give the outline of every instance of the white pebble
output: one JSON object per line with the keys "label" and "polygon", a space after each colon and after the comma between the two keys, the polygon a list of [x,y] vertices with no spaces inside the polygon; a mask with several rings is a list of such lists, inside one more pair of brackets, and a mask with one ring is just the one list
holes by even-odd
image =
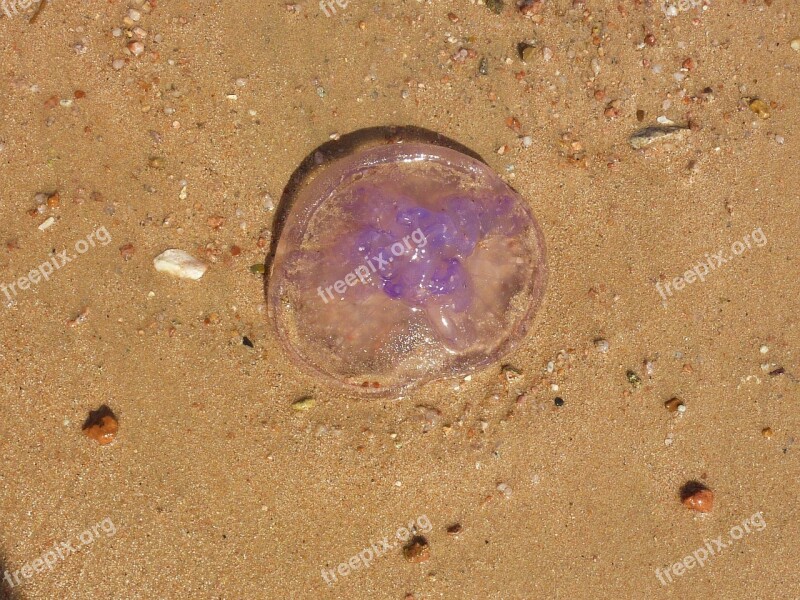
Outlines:
{"label": "white pebble", "polygon": [[509,498],[512,496],[513,492],[512,488],[508,484],[504,483],[497,484],[497,490],[503,494],[505,498]]}
{"label": "white pebble", "polygon": [[602,353],[606,353],[609,351],[610,345],[608,341],[604,339],[599,339],[595,341],[595,346],[598,351]]}
{"label": "white pebble", "polygon": [[173,276],[187,279],[198,280],[203,276],[207,269],[207,265],[192,256],[184,251],[176,249],[168,249],[154,259],[153,263],[157,271],[166,273]]}
{"label": "white pebble", "polygon": [[533,142],[532,137],[530,136],[525,136],[521,138],[521,142],[523,146],[523,147],[527,148],[531,146]]}
{"label": "white pebble", "polygon": [[543,57],[544,61],[548,62],[552,59],[553,55],[553,50],[548,47],[544,47],[543,50]]}
{"label": "white pebble", "polygon": [[800,52],[800,38],[796,38],[791,41],[790,45],[793,50],[796,51]]}
{"label": "white pebble", "polygon": [[769,349],[768,346],[764,345],[763,344],[760,348],[760,353],[763,354],[764,354],[768,353]]}
{"label": "white pebble", "polygon": [[55,222],[55,218],[53,216],[49,216],[43,223],[41,223],[38,227],[39,230],[44,231],[52,226]]}
{"label": "white pebble", "polygon": [[134,22],[138,22],[141,18],[141,14],[138,10],[131,8],[128,12],[128,17]]}
{"label": "white pebble", "polygon": [[112,68],[115,70],[121,70],[125,65],[125,60],[123,59],[115,59],[112,63]]}

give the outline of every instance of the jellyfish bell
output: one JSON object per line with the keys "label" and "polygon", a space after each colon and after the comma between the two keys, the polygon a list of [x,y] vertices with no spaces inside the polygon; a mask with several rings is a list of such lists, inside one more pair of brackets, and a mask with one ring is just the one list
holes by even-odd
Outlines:
{"label": "jellyfish bell", "polygon": [[542,298],[546,276],[545,252],[542,233],[524,200],[484,163],[451,148],[419,143],[374,146],[330,163],[295,196],[277,243],[267,285],[269,316],[283,344],[307,371],[351,390],[388,396],[435,379],[463,376],[500,359],[521,341]]}

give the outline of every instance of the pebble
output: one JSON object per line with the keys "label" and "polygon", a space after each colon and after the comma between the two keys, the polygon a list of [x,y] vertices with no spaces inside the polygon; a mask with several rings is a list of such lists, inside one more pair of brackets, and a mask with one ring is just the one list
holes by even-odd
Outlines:
{"label": "pebble", "polygon": [[626,378],[631,385],[635,388],[639,388],[642,384],[642,380],[633,370],[628,370],[626,373]]}
{"label": "pebble", "polygon": [[305,397],[294,401],[291,405],[292,409],[299,412],[309,410],[315,406],[316,402],[312,397]]}
{"label": "pebble", "polygon": [[748,105],[751,111],[758,115],[762,119],[769,119],[771,115],[768,104],[764,101],[760,99],[752,99]]}
{"label": "pebble", "polygon": [[38,226],[39,231],[44,231],[52,226],[55,222],[55,218],[52,216],[50,216],[43,222]]}
{"label": "pebble", "polygon": [[121,256],[124,261],[129,261],[133,256],[135,252],[135,248],[133,244],[129,243],[120,247],[119,250]]}
{"label": "pebble", "polygon": [[89,438],[94,440],[101,445],[105,445],[109,444],[115,440],[119,427],[117,418],[108,406],[104,405],[94,411],[90,411],[89,415],[82,428],[84,432]]}
{"label": "pebble", "polygon": [[430,551],[427,539],[422,536],[418,536],[413,538],[410,543],[403,547],[403,555],[409,562],[416,563],[421,563],[430,559]]}
{"label": "pebble", "polygon": [[685,410],[685,406],[683,402],[677,397],[673,397],[664,403],[665,408],[671,412],[679,412],[677,411],[684,412]]}
{"label": "pebble", "polygon": [[463,530],[463,526],[459,523],[455,523],[447,527],[446,531],[449,535],[456,536],[460,534]]}
{"label": "pebble", "polygon": [[767,439],[771,439],[773,436],[773,430],[769,427],[764,427],[761,432],[763,437]]}
{"label": "pebble", "polygon": [[497,489],[506,499],[511,498],[513,491],[511,487],[506,483],[501,483],[497,485]]}
{"label": "pebble", "polygon": [[713,508],[714,500],[714,493],[704,485],[695,481],[691,481],[684,485],[681,490],[681,500],[684,505],[691,510],[704,513],[711,512]]}
{"label": "pebble", "polygon": [[179,278],[198,280],[204,275],[207,269],[207,265],[192,256],[183,250],[175,249],[168,249],[154,259],[153,263],[157,271],[166,273]]}
{"label": "pebble", "polygon": [[675,125],[667,125],[663,126],[653,126],[642,129],[634,133],[629,139],[630,145],[635,149],[640,149],[659,141],[674,140],[682,139],[690,130],[689,128]]}
{"label": "pebble", "polygon": [[132,41],[127,44],[127,49],[136,57],[137,57],[143,54],[145,50],[144,44],[139,41]]}
{"label": "pebble", "polygon": [[795,51],[796,51],[800,52],[800,38],[794,38],[790,43],[791,48]]}
{"label": "pebble", "polygon": [[594,343],[597,350],[602,353],[606,353],[610,350],[610,345],[608,341],[604,339],[597,339]]}
{"label": "pebble", "polygon": [[112,68],[115,70],[121,70],[125,65],[125,60],[123,59],[115,59],[112,63]]}

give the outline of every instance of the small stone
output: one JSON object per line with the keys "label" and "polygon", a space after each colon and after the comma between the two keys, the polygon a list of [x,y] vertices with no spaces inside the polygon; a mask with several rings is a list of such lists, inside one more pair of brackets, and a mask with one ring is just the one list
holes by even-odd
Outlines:
{"label": "small stone", "polygon": [[759,350],[761,354],[765,354],[768,353],[769,349],[768,346],[764,345],[762,345]]}
{"label": "small stone", "polygon": [[212,215],[207,218],[207,222],[208,226],[215,230],[219,230],[223,225],[225,220],[223,216],[219,215]]}
{"label": "small stone", "polygon": [[126,46],[129,51],[136,57],[140,56],[144,53],[145,49],[144,44],[139,41],[131,41]]}
{"label": "small stone", "polygon": [[154,266],[157,271],[166,273],[175,277],[195,280],[199,280],[207,270],[207,265],[192,256],[183,250],[175,249],[168,249],[154,259]]}
{"label": "small stone", "polygon": [[665,408],[671,412],[675,412],[679,411],[681,407],[685,407],[682,401],[678,397],[673,397],[664,403]]}
{"label": "small stone", "polygon": [[106,405],[103,405],[98,409],[90,412],[88,417],[82,427],[83,431],[89,438],[94,440],[101,445],[105,445],[109,444],[115,440],[119,427],[118,421],[112,410]]}
{"label": "small stone", "polygon": [[767,439],[771,439],[773,436],[773,430],[769,427],[764,427],[761,432],[763,437]]}
{"label": "small stone", "polygon": [[416,563],[421,563],[430,559],[430,551],[428,542],[426,538],[422,536],[415,536],[407,545],[403,547],[403,555],[409,562]]}
{"label": "small stone", "polygon": [[134,22],[138,22],[141,18],[141,12],[135,9],[131,8],[128,11],[127,16]]}
{"label": "small stone", "polygon": [[536,48],[532,45],[526,45],[522,50],[521,54],[523,62],[529,63],[534,61],[536,56]]}
{"label": "small stone", "polygon": [[501,483],[497,485],[497,489],[506,499],[511,498],[513,491],[511,487],[506,483]]}
{"label": "small stone", "polygon": [[124,245],[119,248],[120,255],[124,261],[129,261],[133,256],[135,252],[135,247],[130,243]]}
{"label": "small stone", "polygon": [[449,535],[456,536],[460,534],[463,530],[463,526],[459,523],[455,523],[447,527],[446,531]]}
{"label": "small stone", "polygon": [[764,101],[760,99],[752,99],[748,105],[751,111],[758,115],[762,119],[769,119],[771,115],[768,104]]}
{"label": "small stone", "polygon": [[690,130],[689,128],[675,125],[667,125],[665,126],[653,126],[642,129],[634,133],[629,139],[630,145],[635,149],[640,149],[650,145],[657,141],[676,140],[682,139]]}
{"label": "small stone", "polygon": [[51,227],[55,222],[55,218],[52,216],[50,216],[43,222],[38,226],[39,231],[44,231]]}
{"label": "small stone", "polygon": [[115,70],[121,70],[125,65],[125,60],[123,59],[115,59],[112,63],[112,68]]}
{"label": "small stone", "polygon": [[249,267],[249,271],[254,274],[264,274],[265,272],[265,265],[262,263],[256,263],[258,264],[254,264]]}
{"label": "small stone", "polygon": [[560,407],[564,406],[565,402],[562,397],[557,397],[554,399],[554,403],[556,407]]}
{"label": "small stone", "polygon": [[796,38],[792,40],[791,40],[790,44],[791,48],[795,51],[800,52],[800,38]]}
{"label": "small stone", "polygon": [[148,159],[148,166],[153,169],[160,170],[164,168],[165,164],[165,159],[161,157],[155,156]]}
{"label": "small stone", "polygon": [[626,373],[626,377],[628,381],[634,388],[638,388],[642,385],[642,381],[640,377],[632,370],[628,370]]}
{"label": "small stone", "polygon": [[602,353],[606,353],[610,350],[610,345],[608,341],[604,339],[598,339],[594,341],[594,343],[597,350]]}
{"label": "small stone", "polygon": [[314,407],[316,403],[313,397],[306,397],[294,401],[291,405],[292,409],[299,412],[309,410]]}
{"label": "small stone", "polygon": [[691,510],[704,513],[711,512],[713,508],[714,500],[714,496],[713,492],[700,482],[694,481],[689,481],[681,489],[680,494],[681,500],[684,505]]}

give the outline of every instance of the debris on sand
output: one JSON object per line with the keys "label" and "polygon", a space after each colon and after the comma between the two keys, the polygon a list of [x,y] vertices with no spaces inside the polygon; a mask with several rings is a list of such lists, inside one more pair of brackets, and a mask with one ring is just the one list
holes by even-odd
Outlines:
{"label": "debris on sand", "polygon": [[640,149],[657,142],[670,140],[675,141],[682,139],[690,129],[686,127],[674,125],[668,125],[666,126],[653,126],[642,129],[634,133],[629,140],[631,146],[635,149]]}
{"label": "debris on sand", "polygon": [[192,256],[184,251],[176,249],[168,249],[154,259],[153,263],[157,271],[166,273],[175,277],[195,280],[199,280],[203,276],[207,269],[207,265]]}

